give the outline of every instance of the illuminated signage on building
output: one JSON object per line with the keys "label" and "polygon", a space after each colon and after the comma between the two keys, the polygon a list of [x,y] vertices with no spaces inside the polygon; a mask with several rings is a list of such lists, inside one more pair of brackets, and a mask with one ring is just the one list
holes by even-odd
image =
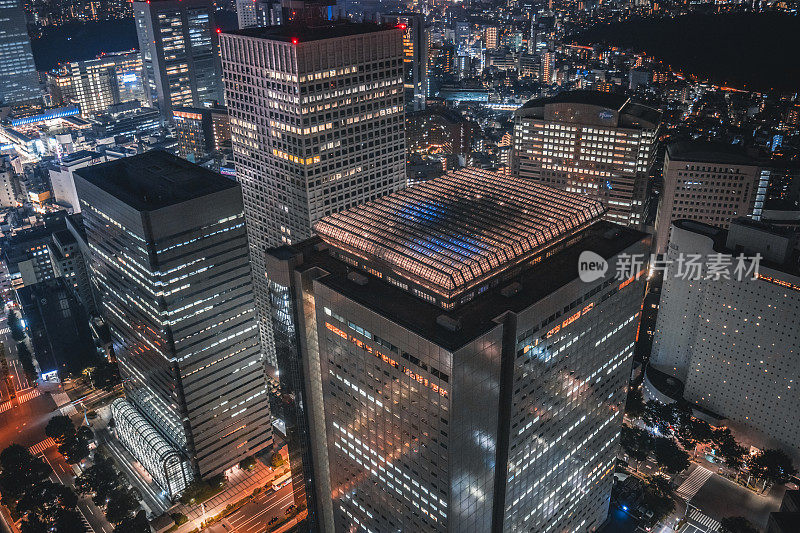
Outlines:
{"label": "illuminated signage on building", "polygon": [[[590,311],[594,307],[594,303],[588,303],[585,307],[574,314],[567,318],[547,332],[544,336],[544,338],[548,338],[557,333],[562,329],[570,325]],[[528,348],[530,347],[526,347],[526,352]]]}

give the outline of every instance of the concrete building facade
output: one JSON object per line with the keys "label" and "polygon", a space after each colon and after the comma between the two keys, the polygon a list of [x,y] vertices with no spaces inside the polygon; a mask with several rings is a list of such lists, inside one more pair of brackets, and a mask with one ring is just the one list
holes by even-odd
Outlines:
{"label": "concrete building facade", "polygon": [[678,142],[667,146],[663,172],[663,189],[656,221],[656,253],[662,254],[666,252],[671,222],[679,219],[692,220],[727,229],[731,220],[752,214],[756,199],[760,177],[760,166],[742,150],[727,145],[693,142]]}
{"label": "concrete building facade", "polygon": [[516,176],[571,192],[586,194],[603,202],[607,209],[606,219],[621,224],[639,228],[643,224],[648,188],[648,177],[655,155],[661,116],[656,110],[636,103],[624,96],[593,91],[568,91],[553,97],[532,100],[517,110],[514,116],[514,172]]}
{"label": "concrete building facade", "polygon": [[405,149],[401,30],[372,24],[321,23],[248,29],[220,35],[237,180],[241,183],[256,282],[256,296],[262,323],[262,338],[272,365],[277,366],[270,347],[268,291],[264,277],[266,248],[295,243],[312,236],[312,225],[322,217],[400,189],[405,183]]}
{"label": "concrete building facade", "polygon": [[[673,222],[666,257],[669,265],[665,273],[650,365],[684,382],[684,397],[730,421],[755,430],[765,445],[777,445],[800,458],[800,422],[795,414],[800,398],[797,383],[800,378],[800,274],[797,267],[796,235],[785,229],[776,229],[745,219],[732,222],[728,231],[694,221],[680,220]],[[680,257],[697,254],[703,263],[710,261],[730,265],[730,279],[709,277],[705,271],[699,278],[677,275],[682,267]],[[734,274],[740,252],[750,257],[759,252],[762,257],[755,280],[752,261],[745,261],[741,282]]]}

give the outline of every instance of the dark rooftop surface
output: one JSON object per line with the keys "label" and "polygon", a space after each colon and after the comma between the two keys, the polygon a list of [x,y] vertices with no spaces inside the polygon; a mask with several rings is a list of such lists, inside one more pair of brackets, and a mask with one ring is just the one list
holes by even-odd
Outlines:
{"label": "dark rooftop surface", "polygon": [[[316,237],[298,245],[305,255],[305,263],[297,268],[302,271],[309,268],[318,267],[330,273],[318,281],[323,284],[402,326],[452,351],[458,349],[497,325],[493,320],[507,311],[520,312],[578,277],[578,257],[583,250],[590,250],[605,258],[609,258],[644,238],[646,234],[602,220],[583,231],[583,238],[547,259],[477,296],[473,300],[450,311],[446,311],[361,270],[356,270],[369,280],[364,286],[347,279],[348,265],[330,255],[328,251],[316,251],[314,246],[320,242]],[[438,325],[436,320],[441,314],[460,321],[460,331],[450,331]],[[513,296],[502,296],[501,289],[515,282],[521,283],[521,290]]]}
{"label": "dark rooftop surface", "polygon": [[532,99],[522,106],[518,111],[529,109],[541,108],[549,104],[567,104],[590,105],[613,110],[620,112],[620,127],[627,127],[638,126],[637,119],[649,122],[653,128],[661,121],[661,114],[658,110],[634,101],[624,95],[588,90],[576,90],[574,91],[563,91],[554,96]]}
{"label": "dark rooftop surface", "polygon": [[[713,250],[720,253],[735,254],[739,253],[727,247],[728,230],[700,222],[683,219],[679,219],[672,222],[676,227],[709,237],[712,241]],[[732,223],[758,229],[767,233],[791,239],[793,234],[798,231],[793,227],[786,227],[753,220],[745,217],[735,219]],[[796,250],[787,257],[786,263],[778,263],[761,258],[760,265],[795,276],[800,276],[800,253]]]}
{"label": "dark rooftop surface", "polygon": [[297,39],[297,44],[308,42],[370,33],[397,29],[393,25],[370,23],[354,23],[346,22],[331,22],[319,25],[299,24],[291,24],[276,26],[240,29],[226,32],[228,34],[287,42],[293,42],[293,39]]}
{"label": "dark rooftop surface", "polygon": [[77,175],[137,210],[142,211],[152,211],[239,186],[236,182],[212,171],[165,152],[152,150],[145,153],[97,165],[82,168],[75,171]]}
{"label": "dark rooftop surface", "polygon": [[746,153],[744,148],[728,144],[693,141],[680,141],[668,145],[667,152],[671,160],[690,161],[709,163],[755,165],[756,161]]}

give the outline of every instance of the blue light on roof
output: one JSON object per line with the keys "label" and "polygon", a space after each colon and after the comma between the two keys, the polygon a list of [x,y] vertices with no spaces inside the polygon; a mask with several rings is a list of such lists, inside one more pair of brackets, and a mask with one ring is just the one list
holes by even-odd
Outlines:
{"label": "blue light on roof", "polygon": [[11,120],[11,126],[13,127],[41,122],[77,115],[80,111],[79,107],[69,107],[67,108],[60,108],[52,110],[46,113]]}

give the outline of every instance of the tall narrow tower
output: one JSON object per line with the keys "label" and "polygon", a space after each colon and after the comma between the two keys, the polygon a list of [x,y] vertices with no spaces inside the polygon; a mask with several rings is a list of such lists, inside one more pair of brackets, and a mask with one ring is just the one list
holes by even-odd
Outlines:
{"label": "tall narrow tower", "polygon": [[[405,183],[405,149],[401,29],[377,25],[333,22],[298,24],[246,29],[220,35],[221,46],[237,178],[242,186],[255,277],[257,298],[263,329],[269,317],[264,255],[266,248],[300,241],[313,235],[311,227],[320,218],[400,189]],[[264,333],[269,358],[270,332]],[[273,355],[271,363],[280,368]]]}
{"label": "tall narrow tower", "polygon": [[172,107],[189,107],[206,106],[222,102],[223,97],[218,44],[218,30],[214,18],[215,8],[210,0],[135,0],[134,12],[145,77],[145,88],[149,104],[158,106],[164,118],[172,119]]}
{"label": "tall narrow tower", "polygon": [[42,92],[39,88],[37,75],[31,48],[30,38],[27,32],[26,20],[21,1],[15,0],[0,0],[0,103],[7,105],[41,98]]}
{"label": "tall narrow tower", "polygon": [[317,491],[310,453],[308,408],[312,405],[303,375],[303,364],[292,350],[280,349],[286,319],[285,296],[273,279],[268,279],[267,248],[296,243],[313,236],[312,225],[321,218],[396,191],[405,184],[404,94],[401,30],[392,26],[321,21],[315,8],[295,13],[295,24],[240,30],[220,37],[237,177],[242,186],[262,338],[269,364],[278,369],[282,397],[280,417],[287,425],[296,505],[307,504],[311,523],[330,511],[317,510],[312,497]]}

